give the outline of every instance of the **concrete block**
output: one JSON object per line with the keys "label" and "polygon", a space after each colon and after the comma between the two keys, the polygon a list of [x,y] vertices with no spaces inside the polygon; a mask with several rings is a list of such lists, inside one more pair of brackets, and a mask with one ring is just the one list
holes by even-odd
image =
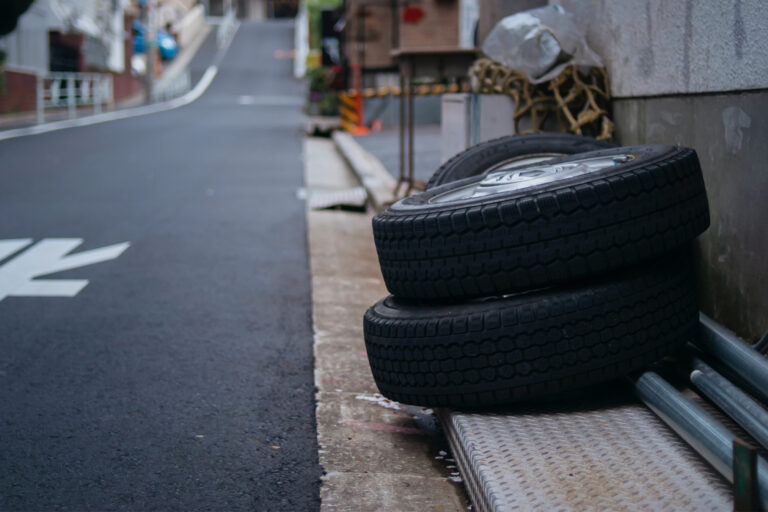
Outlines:
{"label": "concrete block", "polygon": [[442,96],[441,127],[441,164],[449,159],[455,154],[469,147],[471,138],[470,135],[470,103],[468,94],[446,94]]}
{"label": "concrete block", "polygon": [[473,145],[499,137],[514,134],[514,102],[512,98],[506,95],[474,94],[461,93],[443,95],[442,106],[441,135],[441,154],[442,162]]}

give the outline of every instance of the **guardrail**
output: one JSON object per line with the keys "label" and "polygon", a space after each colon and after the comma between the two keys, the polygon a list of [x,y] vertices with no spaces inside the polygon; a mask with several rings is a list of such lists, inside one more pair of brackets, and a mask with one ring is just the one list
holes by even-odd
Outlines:
{"label": "guardrail", "polygon": [[79,107],[92,106],[94,113],[100,113],[104,108],[112,109],[114,105],[113,81],[111,74],[68,72],[54,72],[44,75],[38,75],[36,100],[37,110],[37,122],[42,124],[45,120],[45,109],[56,108],[68,108],[68,118],[75,118]]}
{"label": "guardrail", "polygon": [[217,45],[219,48],[223,47],[230,35],[234,27],[236,21],[234,9],[230,8],[227,11],[217,29]]}
{"label": "guardrail", "polygon": [[163,77],[155,83],[152,89],[152,101],[155,102],[163,101],[175,98],[184,94],[191,89],[191,78],[189,69],[186,69],[168,77]]}

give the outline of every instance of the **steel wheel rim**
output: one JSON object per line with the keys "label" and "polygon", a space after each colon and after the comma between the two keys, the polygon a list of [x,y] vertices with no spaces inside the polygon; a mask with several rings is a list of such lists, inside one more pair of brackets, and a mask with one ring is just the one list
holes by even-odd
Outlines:
{"label": "steel wheel rim", "polygon": [[521,163],[505,161],[490,170],[481,181],[470,184],[438,194],[429,199],[429,203],[438,204],[492,196],[504,193],[520,191],[568,178],[589,174],[634,160],[639,155],[628,153],[572,159],[565,162],[548,163],[544,162],[552,157],[541,155],[527,155],[526,159],[538,159],[539,163]]}
{"label": "steel wheel rim", "polygon": [[481,174],[483,174],[521,167],[547,161],[548,160],[566,155],[565,153],[547,152],[542,152],[540,153],[534,153],[513,157],[502,161],[490,167]]}

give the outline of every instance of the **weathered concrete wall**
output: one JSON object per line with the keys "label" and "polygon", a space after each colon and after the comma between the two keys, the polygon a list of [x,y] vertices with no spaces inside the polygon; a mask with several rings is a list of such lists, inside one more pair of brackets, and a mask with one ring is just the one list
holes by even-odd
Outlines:
{"label": "weathered concrete wall", "polygon": [[587,31],[589,44],[603,59],[610,76],[618,141],[623,144],[663,143],[684,145],[697,149],[705,175],[712,214],[712,226],[699,240],[702,310],[742,336],[753,341],[768,329],[768,267],[763,260],[768,252],[768,176],[765,169],[768,158],[768,19],[768,3],[764,0],[687,0],[676,2],[660,0],[549,0],[564,6]]}
{"label": "weathered concrete wall", "polygon": [[567,11],[574,13],[578,22],[588,27],[588,43],[603,58],[610,75],[612,92],[615,97],[646,96],[668,94],[730,91],[768,88],[768,3],[764,0],[686,0],[682,1],[654,0],[557,0]]}
{"label": "weathered concrete wall", "polygon": [[746,339],[753,341],[768,330],[768,177],[768,91],[746,93],[615,100],[614,107],[618,138],[622,144],[658,143],[683,145],[696,149],[704,172],[711,212],[711,227],[699,240],[698,247],[702,310]]}

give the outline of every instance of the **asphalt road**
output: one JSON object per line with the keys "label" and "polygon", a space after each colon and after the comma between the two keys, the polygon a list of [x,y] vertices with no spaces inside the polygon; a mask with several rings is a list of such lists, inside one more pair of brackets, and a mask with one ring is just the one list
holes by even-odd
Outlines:
{"label": "asphalt road", "polygon": [[[49,275],[43,279],[86,279],[90,282],[74,297],[34,297],[49,285],[27,288],[33,296],[7,296],[0,303],[0,510],[311,510],[319,508],[319,475],[314,417],[311,315],[304,206],[295,193],[302,184],[300,109],[303,85],[291,77],[292,60],[274,58],[275,51],[293,48],[291,23],[243,24],[219,67],[219,74],[200,100],[176,110],[107,123],[0,141],[0,239],[83,238],[75,253],[123,242],[131,244],[118,258]],[[0,261],[1,266],[23,258],[39,272],[45,261],[20,251]],[[0,298],[4,280],[0,265]]]}

